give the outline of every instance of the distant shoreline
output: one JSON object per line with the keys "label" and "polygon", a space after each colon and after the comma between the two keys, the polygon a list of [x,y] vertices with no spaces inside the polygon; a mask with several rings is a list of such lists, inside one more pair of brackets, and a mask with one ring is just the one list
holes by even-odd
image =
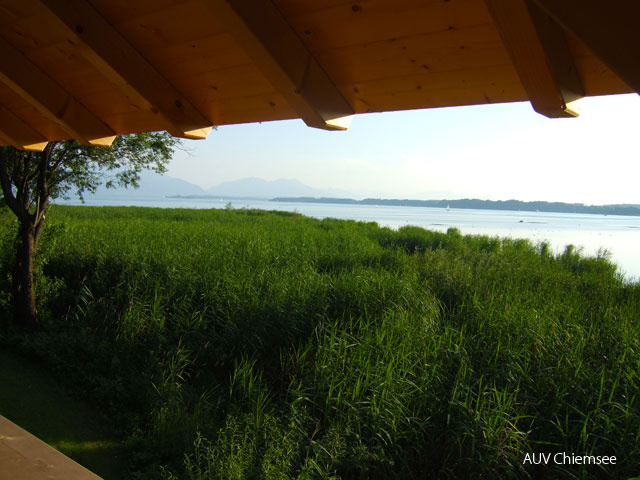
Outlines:
{"label": "distant shoreline", "polygon": [[527,202],[515,200],[499,201],[472,199],[446,200],[383,199],[371,198],[360,200],[345,198],[319,197],[277,197],[270,200],[276,202],[317,203],[324,203],[356,205],[387,206],[418,207],[495,210],[544,212],[551,213],[569,213],[592,214],[634,216],[640,216],[640,205],[632,204],[586,205],[578,203],[570,203],[537,201]]}

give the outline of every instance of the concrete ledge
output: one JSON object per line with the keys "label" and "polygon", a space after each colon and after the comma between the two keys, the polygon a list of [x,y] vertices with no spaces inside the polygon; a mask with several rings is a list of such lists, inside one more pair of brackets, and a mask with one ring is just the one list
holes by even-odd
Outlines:
{"label": "concrete ledge", "polygon": [[101,480],[101,478],[91,472],[0,415],[0,480]]}

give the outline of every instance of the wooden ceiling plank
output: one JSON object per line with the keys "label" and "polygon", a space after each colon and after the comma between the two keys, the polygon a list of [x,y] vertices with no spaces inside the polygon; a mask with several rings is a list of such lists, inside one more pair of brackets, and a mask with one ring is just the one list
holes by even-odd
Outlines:
{"label": "wooden ceiling plank", "polygon": [[582,57],[575,57],[574,53],[576,63],[586,96],[598,96],[616,94],[627,94],[634,93],[632,89],[617,75],[597,57],[593,55]]}
{"label": "wooden ceiling plank", "polygon": [[[501,103],[517,101],[526,101],[528,98],[516,73],[511,65],[435,73],[425,73],[400,77],[379,79],[339,86],[355,107],[357,113],[363,113],[421,108],[446,107],[450,96],[448,92],[456,92],[454,105],[469,105],[489,103]],[[393,105],[395,99],[397,106]],[[381,103],[378,99],[384,99]]]}
{"label": "wooden ceiling plank", "polygon": [[535,111],[548,117],[554,118],[573,117],[578,116],[575,102],[585,95],[562,28],[536,6],[528,0],[484,0],[502,37],[506,49]]}
{"label": "wooden ceiling plank", "polygon": [[420,72],[433,73],[466,69],[472,69],[498,65],[513,65],[505,50],[493,23],[467,28],[431,34],[414,36],[388,41],[317,51],[316,56],[337,85],[415,74]]}
{"label": "wooden ceiling plank", "polygon": [[74,41],[84,56],[99,70],[135,102],[140,103],[142,107],[163,117],[168,132],[177,137],[193,139],[205,139],[212,128],[211,122],[185,97],[141,54],[87,2],[82,0],[42,0],[41,3],[49,13],[52,19],[58,23]]}
{"label": "wooden ceiling plank", "polygon": [[5,139],[6,143],[10,144],[19,149],[37,151],[42,151],[48,143],[47,139],[17,116],[12,112],[4,107],[0,106],[0,135]]}
{"label": "wooden ceiling plank", "polygon": [[247,2],[243,0],[204,0],[214,14],[225,26],[228,32],[232,35],[278,92],[283,96],[293,109],[309,126],[329,130],[345,130],[351,120],[354,110],[305,46],[292,28],[270,0]]}
{"label": "wooden ceiling plank", "polygon": [[71,135],[83,143],[94,145],[105,145],[115,133],[91,113],[72,96],[10,44],[0,37],[0,56],[3,60],[0,64],[0,81],[40,112],[51,121],[57,124]]}
{"label": "wooden ceiling plank", "polygon": [[557,22],[577,37],[584,43],[635,92],[640,93],[640,44],[638,40],[638,18],[640,18],[640,3],[636,0],[612,0],[605,2],[593,0],[532,0]]}
{"label": "wooden ceiling plank", "polygon": [[0,146],[12,146],[12,142],[11,141],[1,130],[0,132]]}

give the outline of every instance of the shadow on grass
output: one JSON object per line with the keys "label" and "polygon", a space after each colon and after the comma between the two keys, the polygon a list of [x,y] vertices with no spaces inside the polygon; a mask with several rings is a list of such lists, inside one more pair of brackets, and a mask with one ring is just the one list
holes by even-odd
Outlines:
{"label": "shadow on grass", "polygon": [[10,420],[106,480],[114,480],[124,478],[127,464],[125,447],[111,430],[99,413],[87,405],[70,397],[41,364],[5,351],[0,352],[0,413]]}

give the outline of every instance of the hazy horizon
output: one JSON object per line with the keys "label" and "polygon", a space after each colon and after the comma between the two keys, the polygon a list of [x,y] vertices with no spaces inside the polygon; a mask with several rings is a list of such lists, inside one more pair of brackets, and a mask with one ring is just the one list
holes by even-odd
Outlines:
{"label": "hazy horizon", "polygon": [[[132,196],[196,196],[200,195],[259,199],[279,197],[299,198],[303,197],[328,198],[342,198],[356,200],[372,199],[391,200],[446,200],[450,201],[463,200],[521,201],[528,202],[545,202],[552,203],[555,201],[542,199],[524,200],[513,198],[505,198],[493,199],[465,196],[444,196],[429,198],[418,198],[405,195],[391,196],[357,196],[353,192],[312,187],[294,178],[280,178],[272,180],[266,180],[259,177],[248,177],[223,182],[208,188],[204,188],[189,181],[175,177],[170,174],[159,174],[149,171],[143,171],[139,189],[125,188],[107,189],[101,186],[97,192],[85,196],[99,198],[107,196],[125,199]],[[562,202],[560,203],[592,205],[596,206],[613,204],[607,203]],[[245,191],[258,181],[257,190]],[[286,190],[277,190],[277,186],[283,186]],[[625,203],[639,207],[640,203]],[[240,187],[238,191],[232,192],[236,185]],[[295,191],[298,187],[305,191]],[[263,192],[266,187],[269,193]]]}
{"label": "hazy horizon", "polygon": [[351,192],[356,197],[435,199],[446,198],[470,198],[598,204],[631,203],[640,205],[640,191],[635,185],[640,173],[640,153],[637,136],[637,117],[640,110],[640,100],[636,94],[584,98],[581,117],[573,119],[548,119],[534,112],[528,103],[499,104],[357,115],[347,132],[328,132],[308,127],[300,120],[221,126],[202,141],[185,141],[186,152],[178,151],[169,166],[168,175],[196,184],[205,189],[226,181],[255,177],[271,180],[292,178],[317,189],[336,189]]}

